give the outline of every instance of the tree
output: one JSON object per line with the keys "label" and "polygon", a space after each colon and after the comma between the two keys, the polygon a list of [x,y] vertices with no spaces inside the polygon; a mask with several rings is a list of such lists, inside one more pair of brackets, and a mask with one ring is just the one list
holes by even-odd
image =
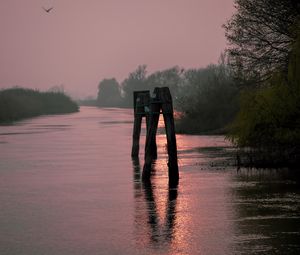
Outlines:
{"label": "tree", "polygon": [[177,123],[177,129],[179,132],[190,133],[197,133],[221,130],[233,120],[238,108],[237,101],[238,91],[236,87],[229,68],[223,62],[218,65],[211,65],[205,68],[199,69],[191,69],[184,72],[183,82],[179,89],[178,96],[175,102],[175,107],[183,114]]}
{"label": "tree", "polygon": [[112,107],[119,106],[121,102],[121,97],[119,84],[114,77],[110,79],[103,79],[99,84],[98,89],[98,93],[97,102],[98,106]]}
{"label": "tree", "polygon": [[299,0],[235,0],[235,7],[237,11],[228,22],[224,25],[226,36],[230,44],[229,52],[230,56],[230,62],[235,72],[236,76],[249,80],[261,81],[270,78],[272,73],[279,70],[287,70],[289,54],[291,50],[290,45],[295,42],[299,28],[300,6]]}
{"label": "tree", "polygon": [[147,86],[149,90],[153,91],[155,87],[169,87],[170,90],[173,97],[175,98],[179,86],[182,80],[181,74],[183,73],[183,70],[176,66],[162,71],[158,71],[148,76],[146,82]]}
{"label": "tree", "polygon": [[146,70],[147,66],[145,65],[139,65],[136,70],[130,73],[128,77],[122,83],[122,88],[124,92],[124,106],[128,107],[132,107],[133,105],[133,91],[144,90],[148,89],[147,88],[146,83],[146,76],[147,72]]}
{"label": "tree", "polygon": [[241,105],[240,110],[232,125],[229,137],[234,143],[240,147],[245,147],[254,149],[260,152],[256,156],[260,160],[262,155],[264,159],[264,164],[275,163],[281,165],[289,165],[294,164],[298,167],[300,160],[300,76],[299,72],[300,64],[300,34],[295,43],[291,46],[292,50],[289,59],[288,70],[287,74],[282,72],[274,73],[268,82],[269,86],[250,89],[243,92],[241,99]]}

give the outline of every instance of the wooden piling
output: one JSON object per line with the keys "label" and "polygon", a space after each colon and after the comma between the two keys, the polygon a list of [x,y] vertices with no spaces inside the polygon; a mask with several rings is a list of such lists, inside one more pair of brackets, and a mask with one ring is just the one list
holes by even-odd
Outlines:
{"label": "wooden piling", "polygon": [[151,175],[152,163],[157,157],[157,153],[156,136],[158,125],[160,110],[161,107],[159,102],[154,102],[157,100],[153,99],[151,103],[151,108],[149,120],[149,125],[147,134],[146,138],[145,151],[145,161],[142,176],[143,180],[149,180]]}
{"label": "wooden piling", "polygon": [[146,119],[146,123],[147,129],[148,131],[149,122],[149,118],[150,92],[148,91],[135,91],[134,94],[134,120],[133,137],[133,141],[131,154],[132,158],[134,158],[138,157],[139,153],[139,144],[141,129],[142,122],[142,118],[145,117]]}
{"label": "wooden piling", "polygon": [[175,131],[174,118],[173,107],[172,102],[172,98],[168,87],[163,87],[165,88],[161,88],[160,93],[162,104],[162,112],[164,120],[166,132],[167,139],[168,159],[169,182],[173,184],[177,184],[179,179],[178,163],[177,152],[177,148]]}
{"label": "wooden piling", "polygon": [[165,126],[167,139],[168,153],[169,182],[170,184],[175,185],[178,183],[179,179],[178,165],[177,158],[177,149],[175,131],[173,111],[172,98],[168,87],[161,88],[155,88],[154,93],[155,97],[151,101],[149,127],[147,134],[146,140],[145,153],[145,160],[142,177],[144,181],[150,180],[152,166],[152,162],[156,157],[154,150],[156,149],[156,142],[155,142],[158,123],[160,112],[162,110]]}

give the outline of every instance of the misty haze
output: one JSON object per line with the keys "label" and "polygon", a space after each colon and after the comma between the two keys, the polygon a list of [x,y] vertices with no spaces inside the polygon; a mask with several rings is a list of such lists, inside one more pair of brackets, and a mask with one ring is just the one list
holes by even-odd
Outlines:
{"label": "misty haze", "polygon": [[25,0],[0,0],[0,255],[35,254],[63,255],[96,254],[165,254],[300,254],[300,171],[300,4],[298,0],[176,0],[172,1],[110,0]]}

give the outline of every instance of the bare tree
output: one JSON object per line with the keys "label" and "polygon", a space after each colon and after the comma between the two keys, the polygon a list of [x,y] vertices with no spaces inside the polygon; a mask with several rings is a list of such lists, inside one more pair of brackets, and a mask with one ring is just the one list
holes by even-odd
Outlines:
{"label": "bare tree", "polygon": [[247,80],[263,81],[269,78],[271,73],[279,69],[283,70],[287,69],[288,58],[291,48],[291,44],[296,41],[297,31],[299,28],[300,6],[299,0],[235,0],[235,4],[236,12],[228,22],[224,25],[226,36],[229,42],[230,46],[228,50],[230,57],[230,63],[235,71],[235,74],[241,78]]}

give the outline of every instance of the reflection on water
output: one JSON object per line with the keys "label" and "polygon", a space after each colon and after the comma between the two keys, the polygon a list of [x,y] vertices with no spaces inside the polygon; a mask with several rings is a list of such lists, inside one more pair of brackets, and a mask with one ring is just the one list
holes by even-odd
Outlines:
{"label": "reflection on water", "polygon": [[236,250],[243,254],[258,254],[262,253],[273,254],[299,254],[300,226],[299,215],[300,207],[299,180],[297,173],[286,170],[268,170],[242,169],[240,173],[234,177],[233,195],[234,201],[233,205],[235,209],[236,216],[235,225],[236,223],[235,244]]}
{"label": "reflection on water", "polygon": [[[0,254],[19,255],[46,254],[44,255],[115,254],[145,255],[152,254],[171,255],[184,254],[300,254],[299,234],[300,224],[300,196],[299,177],[291,175],[289,171],[259,171],[240,169],[239,173],[232,166],[232,146],[221,136],[197,136],[177,135],[180,178],[179,186],[171,189],[168,185],[168,178],[166,140],[163,129],[159,129],[157,138],[158,154],[150,184],[141,182],[141,166],[144,162],[142,149],[140,155],[140,161],[131,161],[130,153],[131,147],[133,112],[128,109],[99,109],[91,107],[82,107],[79,113],[38,117],[18,122],[14,125],[0,126]],[[143,128],[140,147],[144,148],[145,136],[145,128]]]}
{"label": "reflection on water", "polygon": [[[168,187],[168,197],[165,205],[166,209],[165,212],[164,219],[160,217],[159,210],[161,210],[162,202],[163,202],[161,198],[162,194],[154,194],[154,189],[152,181],[141,182],[141,169],[139,159],[133,159],[134,180],[135,194],[136,203],[142,203],[141,199],[144,199],[146,208],[144,208],[145,212],[141,213],[141,207],[136,212],[136,216],[137,216],[135,220],[137,229],[140,229],[140,226],[144,224],[147,225],[141,229],[149,229],[144,233],[137,237],[138,241],[141,245],[148,241],[144,239],[147,238],[152,247],[160,248],[170,244],[173,240],[175,228],[176,220],[176,207],[177,191],[177,187]],[[139,240],[140,237],[143,240]]]}

